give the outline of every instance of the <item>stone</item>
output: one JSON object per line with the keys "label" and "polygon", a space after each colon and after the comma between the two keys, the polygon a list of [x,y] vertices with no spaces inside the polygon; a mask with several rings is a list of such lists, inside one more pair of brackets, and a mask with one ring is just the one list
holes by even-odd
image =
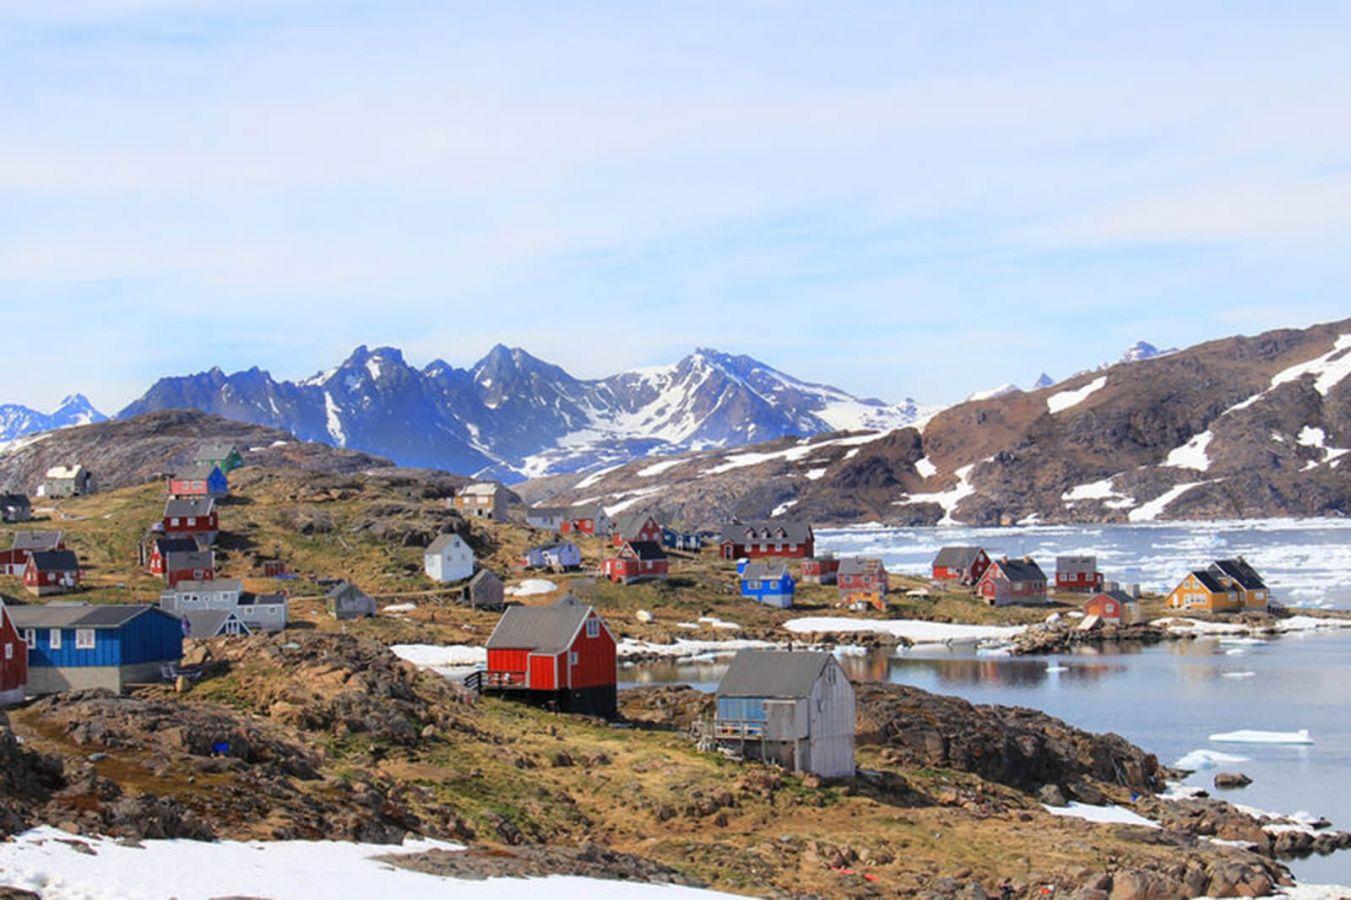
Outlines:
{"label": "stone", "polygon": [[1236,789],[1246,787],[1252,783],[1252,779],[1244,773],[1234,772],[1220,772],[1215,775],[1213,781],[1215,787],[1219,789]]}
{"label": "stone", "polygon": [[1049,806],[1060,807],[1068,806],[1068,800],[1064,792],[1058,785],[1052,784],[1045,784],[1037,792],[1037,799],[1042,803]]}

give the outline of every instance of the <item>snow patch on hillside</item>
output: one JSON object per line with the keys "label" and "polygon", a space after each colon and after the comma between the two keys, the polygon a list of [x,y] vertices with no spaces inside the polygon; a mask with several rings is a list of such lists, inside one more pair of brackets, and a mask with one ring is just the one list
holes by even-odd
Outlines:
{"label": "snow patch on hillside", "polygon": [[1336,341],[1332,350],[1311,360],[1290,367],[1274,376],[1271,382],[1273,388],[1285,383],[1299,379],[1307,375],[1315,375],[1314,389],[1325,397],[1331,390],[1351,373],[1351,334],[1342,334]]}
{"label": "snow patch on hillside", "polygon": [[902,506],[928,502],[937,503],[944,511],[944,515],[937,524],[942,525],[960,524],[953,518],[953,513],[962,500],[975,493],[976,489],[969,480],[976,464],[968,464],[957,469],[954,473],[957,478],[957,483],[947,491],[906,495],[892,504]]}
{"label": "snow patch on hillside", "polygon": [[1128,515],[1128,520],[1133,523],[1146,522],[1153,522],[1163,513],[1170,504],[1190,490],[1208,482],[1202,481],[1177,485],[1152,500],[1133,510]]}
{"label": "snow patch on hillside", "polygon": [[1125,509],[1135,506],[1136,502],[1134,498],[1118,491],[1113,485],[1116,475],[1105,479],[1072,487],[1061,495],[1061,500],[1069,505],[1078,502],[1102,501],[1107,508],[1116,509]]}
{"label": "snow patch on hillside", "polygon": [[886,435],[874,432],[844,438],[830,439],[808,443],[802,443],[784,450],[761,452],[749,452],[732,454],[724,457],[722,463],[703,471],[703,475],[718,475],[740,468],[757,465],[775,460],[794,462],[802,461],[818,450],[833,447],[853,447],[875,442]]}
{"label": "snow patch on hillside", "polygon": [[1052,415],[1062,412],[1077,405],[1094,393],[1102,389],[1106,384],[1107,376],[1101,376],[1079,388],[1062,391],[1047,397],[1047,408]]}
{"label": "snow patch on hillside", "polygon": [[1208,470],[1210,466],[1207,450],[1213,436],[1211,432],[1207,430],[1194,436],[1187,442],[1169,452],[1163,463],[1166,467],[1185,468],[1203,472]]}

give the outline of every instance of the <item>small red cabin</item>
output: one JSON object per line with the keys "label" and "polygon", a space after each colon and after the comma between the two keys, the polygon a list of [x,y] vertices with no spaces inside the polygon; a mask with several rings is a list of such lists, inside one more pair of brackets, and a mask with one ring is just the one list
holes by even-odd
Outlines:
{"label": "small red cabin", "polygon": [[603,536],[609,536],[613,529],[613,522],[601,506],[593,506],[577,507],[565,510],[558,528],[559,534],[581,534]]}
{"label": "small red cabin", "polygon": [[283,560],[277,559],[271,559],[262,561],[262,568],[263,576],[273,578],[280,577],[287,574],[286,564]]}
{"label": "small red cabin", "polygon": [[615,555],[604,559],[602,570],[605,577],[612,581],[625,584],[644,579],[665,579],[669,571],[669,562],[661,543],[650,541],[628,541],[623,544]]}
{"label": "small red cabin", "polygon": [[163,566],[163,574],[168,587],[173,588],[183,581],[213,581],[216,573],[214,565],[214,553],[211,549],[199,550],[195,548],[191,550],[172,550],[166,554]]}
{"label": "small red cabin", "polygon": [[28,664],[28,646],[17,630],[4,603],[0,599],[0,706],[10,705],[21,702],[25,699]]}
{"label": "small red cabin", "polygon": [[145,554],[145,563],[147,571],[153,575],[164,576],[166,572],[166,558],[169,553],[195,552],[198,548],[196,541],[190,538],[157,537],[150,541],[148,550]]}
{"label": "small red cabin", "polygon": [[11,550],[0,552],[0,574],[22,576],[32,553],[40,551],[53,551],[66,549],[62,531],[21,531],[14,534]]}
{"label": "small red cabin", "polygon": [[1102,573],[1097,570],[1097,556],[1058,556],[1056,560],[1056,572],[1055,581],[1057,590],[1077,592],[1090,592],[1101,591],[1104,581]]}
{"label": "small red cabin", "polygon": [[75,552],[68,550],[35,552],[30,554],[23,573],[23,581],[26,589],[31,593],[38,596],[69,592],[78,588],[80,579],[79,565]]}
{"label": "small red cabin", "polygon": [[542,705],[552,705],[563,711],[613,718],[617,716],[617,668],[615,639],[596,610],[568,596],[548,607],[511,606],[507,609],[487,641],[487,669],[482,676],[483,690]]}
{"label": "small red cabin", "polygon": [[840,564],[839,558],[828,556],[826,557],[816,557],[803,559],[801,565],[801,581],[820,584],[831,584],[836,582]]}
{"label": "small red cabin", "polygon": [[1004,557],[989,564],[976,587],[977,593],[992,605],[1001,606],[1014,604],[1047,603],[1047,579],[1039,565],[1029,557],[1014,560]]}
{"label": "small red cabin", "polygon": [[1085,603],[1082,609],[1085,616],[1096,616],[1105,623],[1114,624],[1136,624],[1139,620],[1139,602],[1134,597],[1120,590],[1115,590],[1098,593]]}
{"label": "small red cabin", "polygon": [[213,498],[171,498],[166,504],[161,524],[163,533],[167,536],[176,537],[195,537],[200,536],[209,542],[214,539],[219,530],[218,517]]}
{"label": "small red cabin", "polygon": [[967,546],[949,546],[941,548],[932,565],[932,578],[936,581],[954,581],[972,586],[980,581],[990,563],[990,559],[984,548]]}
{"label": "small red cabin", "polygon": [[662,540],[662,528],[652,516],[644,514],[623,517],[617,521],[611,536],[613,546],[621,547],[628,542],[652,542],[660,544]]}
{"label": "small red cabin", "polygon": [[814,556],[814,534],[810,524],[788,521],[765,521],[767,522],[733,523],[723,526],[720,544],[720,555],[725,559],[786,558],[809,558]]}

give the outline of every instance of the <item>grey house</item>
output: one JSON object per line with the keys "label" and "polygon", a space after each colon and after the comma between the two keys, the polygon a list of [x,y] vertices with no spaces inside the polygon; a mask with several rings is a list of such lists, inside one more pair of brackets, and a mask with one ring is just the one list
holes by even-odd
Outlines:
{"label": "grey house", "polygon": [[47,470],[40,492],[44,496],[52,498],[63,498],[95,493],[97,489],[96,483],[90,471],[78,464],[71,466],[56,466]]}
{"label": "grey house", "polygon": [[376,601],[349,581],[341,581],[327,592],[326,599],[328,612],[334,618],[340,620],[349,620],[373,616],[377,613]]}
{"label": "grey house", "polygon": [[855,698],[851,682],[832,654],[825,652],[742,650],[735,655],[717,690],[713,738],[719,746],[738,749],[744,758],[777,764],[792,771],[815,773],[827,778],[854,776]]}
{"label": "grey house", "polygon": [[487,569],[480,569],[470,580],[465,590],[467,601],[472,608],[496,611],[502,610],[504,606],[504,585],[500,578],[493,572]]}
{"label": "grey house", "polygon": [[218,579],[202,581],[185,580],[161,593],[160,608],[182,617],[195,611],[212,610],[233,612],[252,632],[276,632],[287,628],[288,602],[285,594],[269,594],[257,595],[244,591],[241,582],[235,579]]}
{"label": "grey house", "polygon": [[237,636],[253,634],[251,630],[232,610],[195,610],[179,615],[185,624],[184,637],[201,640],[224,636]]}

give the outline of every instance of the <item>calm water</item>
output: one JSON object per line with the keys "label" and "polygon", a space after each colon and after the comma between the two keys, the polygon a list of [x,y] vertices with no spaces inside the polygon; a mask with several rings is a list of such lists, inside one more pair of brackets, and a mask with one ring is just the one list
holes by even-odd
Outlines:
{"label": "calm water", "polygon": [[1262,572],[1276,599],[1288,605],[1351,607],[1351,520],[1322,519],[1140,525],[992,527],[897,528],[861,527],[817,531],[819,547],[844,555],[864,554],[882,558],[892,570],[927,575],[932,558],[944,544],[976,544],[986,547],[992,556],[1032,554],[1051,573],[1056,554],[1095,553],[1108,579],[1126,583],[1140,583],[1145,590],[1165,592],[1175,586],[1185,572],[1219,557],[1243,555]]}
{"label": "calm water", "polygon": [[[842,660],[854,678],[900,682],[978,702],[1035,707],[1090,731],[1114,731],[1155,754],[1167,765],[1194,749],[1212,749],[1247,757],[1249,761],[1224,767],[1250,774],[1254,785],[1222,795],[1236,802],[1284,814],[1302,810],[1329,817],[1338,828],[1351,828],[1351,715],[1347,697],[1351,687],[1351,633],[1329,633],[1275,638],[1264,644],[1243,647],[1207,640],[1104,653],[1086,652],[1054,657],[1016,658],[978,654],[972,649],[916,649],[895,654],[887,650]],[[725,660],[685,664],[654,664],[621,668],[621,679],[629,684],[685,682],[711,691],[725,670]],[[1316,743],[1309,746],[1211,744],[1208,734],[1239,729],[1310,730]],[[1308,882],[1351,884],[1351,851],[1290,863],[1298,877]],[[1208,786],[1214,770],[1195,774],[1187,783]],[[1051,665],[1067,667],[1063,672],[1047,671]],[[1251,671],[1251,677],[1223,677]]]}

